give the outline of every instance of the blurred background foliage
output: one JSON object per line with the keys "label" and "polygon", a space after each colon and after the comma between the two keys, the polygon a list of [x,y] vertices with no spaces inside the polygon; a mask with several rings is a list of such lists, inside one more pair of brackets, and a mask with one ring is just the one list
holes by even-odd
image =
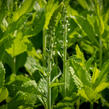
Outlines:
{"label": "blurred background foliage", "polygon": [[[0,0],[0,109],[65,109],[88,109],[86,108],[95,109],[109,109],[109,44],[109,0]],[[51,107],[48,106],[49,99],[48,96],[50,94],[47,90],[51,89]],[[51,77],[49,82],[48,77]],[[65,64],[65,66],[62,65]]]}

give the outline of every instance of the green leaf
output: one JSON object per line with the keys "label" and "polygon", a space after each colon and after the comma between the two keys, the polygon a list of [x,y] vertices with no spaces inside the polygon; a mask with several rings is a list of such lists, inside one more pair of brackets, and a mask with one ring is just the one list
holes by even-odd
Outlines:
{"label": "green leaf", "polygon": [[57,87],[53,87],[52,89],[51,87],[51,96],[52,94],[51,100],[51,104],[53,108],[53,104],[54,105],[56,100],[58,96],[58,88]]}
{"label": "green leaf", "polygon": [[55,87],[60,86],[65,84],[63,83],[51,83],[50,85],[51,89],[53,87]]}
{"label": "green leaf", "polygon": [[80,89],[82,90],[78,90],[78,94],[80,95],[88,101],[89,101],[89,99],[86,94],[84,89]]}
{"label": "green leaf", "polygon": [[46,75],[46,68],[41,66],[37,59],[35,59],[32,57],[27,57],[27,62],[26,60],[25,67],[26,69],[29,73],[31,76],[34,72],[35,74],[35,70],[36,72],[37,70],[41,72],[45,77]]}
{"label": "green leaf", "polygon": [[107,88],[109,88],[109,83],[107,82],[103,82],[101,83],[96,87],[95,91],[98,93],[102,91]]}
{"label": "green leaf", "polygon": [[82,49],[86,51],[88,53],[93,55],[94,51],[94,47],[89,44],[86,42],[85,42],[84,38],[82,42],[81,40],[81,45]]}
{"label": "green leaf", "polygon": [[[15,71],[18,72],[19,68],[23,67],[26,61],[27,55],[25,52],[19,55],[14,58],[13,57],[6,52],[5,52],[3,56],[3,63],[7,64],[11,69],[12,73],[14,70],[17,70]],[[14,60],[15,58],[16,62],[14,62]],[[14,65],[15,67],[15,69],[13,67]]]}
{"label": "green leaf", "polygon": [[89,85],[91,85],[90,82],[90,78],[91,80],[90,74],[87,70],[85,66],[81,66],[80,63],[77,63],[79,62],[73,59],[70,59],[71,65],[70,64],[71,70],[71,72],[74,72],[71,74],[74,74],[76,78],[80,80],[83,84],[91,86]]}
{"label": "green leaf", "polygon": [[73,18],[78,25],[87,35],[87,36],[92,43],[98,46],[99,46],[99,42],[97,41],[95,32],[94,32],[93,28],[87,20],[88,19],[83,18],[85,17],[76,16],[74,17]]}
{"label": "green leaf", "polygon": [[22,5],[18,10],[13,13],[13,16],[12,21],[15,22],[23,15],[30,10],[33,5],[35,0],[24,0],[23,4]]}
{"label": "green leaf", "polygon": [[13,67],[14,63],[13,58],[10,56],[12,55],[10,55],[6,52],[4,52],[3,59],[2,58],[3,63],[7,64],[11,69],[11,71],[13,71]]}
{"label": "green leaf", "polygon": [[27,43],[29,43],[28,39],[25,37],[24,37],[22,32],[18,32],[15,39],[14,40],[11,46],[11,47],[6,50],[8,53],[9,54],[13,57],[14,57],[26,51],[27,49]]}
{"label": "green leaf", "polygon": [[55,2],[55,0],[49,0],[47,4],[46,11],[45,20],[46,18],[45,22],[44,29],[48,29],[48,25],[53,14],[55,10],[59,7],[58,2]]}
{"label": "green leaf", "polygon": [[86,61],[84,55],[80,50],[79,46],[77,44],[76,46],[76,57],[81,59],[83,61],[79,64],[82,66],[84,66]]}
{"label": "green leaf", "polygon": [[96,83],[95,82],[99,76],[100,72],[98,68],[97,67],[96,65],[93,70],[93,73],[91,81],[92,79],[92,83]]}
{"label": "green leaf", "polygon": [[7,84],[7,88],[9,92],[10,96],[11,97],[15,97],[16,93],[20,90],[22,90],[22,87],[21,87],[23,83],[24,83],[30,80],[29,78],[22,75],[20,75],[16,76],[12,74],[10,78],[10,80]]}
{"label": "green leaf", "polygon": [[67,8],[67,12],[68,16],[77,16],[78,15],[78,11],[75,9],[73,9],[69,4],[65,7]]}
{"label": "green leaf", "polygon": [[90,101],[90,102],[94,102],[100,98],[100,94],[98,93],[92,88],[88,86],[87,85],[84,89],[86,94]]}
{"label": "green leaf", "polygon": [[100,98],[100,95],[94,90],[90,87],[86,86],[85,87],[79,90],[78,93],[79,94],[88,101],[93,102],[94,102]]}
{"label": "green leaf", "polygon": [[47,4],[46,0],[37,0],[37,1],[39,4],[41,8],[45,7],[46,3]]}
{"label": "green leaf", "polygon": [[107,24],[109,19],[109,9],[106,11],[104,23]]}
{"label": "green leaf", "polygon": [[0,94],[0,102],[1,102],[7,98],[8,96],[8,92],[7,88],[2,88]]}
{"label": "green leaf", "polygon": [[89,9],[89,8],[88,4],[86,0],[82,0],[81,2],[81,0],[77,0],[80,5],[85,9]]}
{"label": "green leaf", "polygon": [[54,109],[75,109],[74,106],[74,102],[67,102],[63,100],[63,101],[58,102],[54,107]]}
{"label": "green leaf", "polygon": [[75,74],[75,72],[73,68],[71,67],[69,67],[69,69],[72,75],[72,79],[73,78],[76,85],[80,90],[83,86],[83,83],[82,82]]}
{"label": "green leaf", "polygon": [[19,69],[19,68],[23,67],[26,61],[27,56],[27,52],[26,54],[25,52],[21,54],[16,57],[16,73]]}
{"label": "green leaf", "polygon": [[95,53],[92,57],[87,60],[86,64],[86,68],[89,72],[90,66],[91,68],[92,62],[93,62],[95,58],[94,59],[95,55]]}
{"label": "green leaf", "polygon": [[102,81],[106,81],[106,77],[109,72],[109,60],[107,61],[103,64],[101,72],[100,72],[98,77],[95,82],[95,86],[98,86]]}
{"label": "green leaf", "polygon": [[[66,69],[67,73],[66,71],[66,96],[70,97],[72,94],[72,92],[75,92],[77,88],[76,87],[75,82],[72,75],[70,70],[72,70],[68,67],[70,67],[69,62],[65,62],[68,63],[66,65]],[[64,91],[64,89],[65,85],[64,87],[65,84],[60,86],[60,91],[63,97],[64,97],[64,93],[63,95]],[[64,75],[63,73],[62,76],[60,80],[60,83],[64,83],[64,78],[65,80]]]}
{"label": "green leaf", "polygon": [[19,107],[21,105],[29,107],[27,106],[29,106],[33,107],[35,104],[37,100],[37,85],[35,81],[36,80],[31,80],[21,75],[22,76],[16,76],[15,82],[14,80],[11,84],[10,84],[7,86],[11,97],[14,97],[10,100],[12,101],[8,103],[8,107],[9,109],[13,108],[15,109]]}
{"label": "green leaf", "polygon": [[100,34],[103,35],[105,27],[104,24],[103,18],[100,16],[99,20],[100,18]]}
{"label": "green leaf", "polygon": [[[33,30],[31,34],[36,35],[38,35],[43,29],[43,28],[45,21],[45,10],[44,9],[40,9],[40,10],[37,14],[35,18],[35,19],[32,24]],[[28,29],[28,31],[29,31],[29,30]]]}
{"label": "green leaf", "polygon": [[32,93],[37,94],[37,85],[35,81],[36,80],[31,80],[24,82],[21,86],[21,90],[24,92]]}
{"label": "green leaf", "polygon": [[39,11],[37,8],[38,8],[36,5],[36,9],[37,9],[36,12],[29,14],[28,13],[29,17],[28,19],[31,18],[31,20],[26,23],[23,30],[24,34],[25,35],[29,35],[29,37],[38,35],[43,29],[43,28],[45,21],[45,9],[39,8]]}
{"label": "green leaf", "polygon": [[47,95],[48,91],[47,86],[48,88],[47,83],[47,82],[45,78],[41,78],[38,84],[38,90],[37,88],[38,92],[37,98],[38,96],[38,98],[45,108],[47,107]]}
{"label": "green leaf", "polygon": [[19,106],[18,109],[33,109],[33,107],[31,107]]}
{"label": "green leaf", "polygon": [[16,109],[21,105],[23,105],[29,107],[29,106],[32,107],[35,105],[37,98],[36,94],[26,92],[20,91],[18,91],[16,95],[10,103],[8,103],[8,108],[11,109]]}

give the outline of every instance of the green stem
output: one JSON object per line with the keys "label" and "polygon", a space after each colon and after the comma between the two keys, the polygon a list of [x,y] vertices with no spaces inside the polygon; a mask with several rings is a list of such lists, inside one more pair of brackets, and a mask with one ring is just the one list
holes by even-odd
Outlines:
{"label": "green stem", "polygon": [[93,109],[93,103],[90,103],[90,109]]}
{"label": "green stem", "polygon": [[51,77],[49,75],[48,80],[48,109],[51,109],[51,86],[50,88]]}
{"label": "green stem", "polygon": [[[63,25],[64,27],[63,42],[64,40],[63,47],[64,47],[63,50],[63,69],[64,77],[65,91],[65,97],[66,95],[67,84],[67,80],[66,76],[67,78],[66,72],[67,74],[66,70],[66,66],[67,54],[67,26],[66,19],[67,21],[66,16],[66,14],[64,20],[65,24]],[[64,9],[64,11],[65,11],[65,10]]]}
{"label": "green stem", "polygon": [[46,32],[45,34],[46,30],[44,28],[43,30],[43,65],[45,66],[46,65],[45,61],[46,51]]}
{"label": "green stem", "polygon": [[[51,109],[51,87],[50,89],[49,84],[48,85],[48,109]],[[50,79],[49,77],[49,82],[47,82],[50,83]]]}
{"label": "green stem", "polygon": [[[53,45],[53,39],[54,35],[52,35],[54,34],[50,34],[50,38],[49,51],[49,55],[48,59],[49,57],[48,62],[48,67],[49,71],[48,78],[48,109],[51,109],[52,108],[51,103],[51,87],[50,86],[51,82],[51,78],[52,66],[53,52],[53,48],[52,43]],[[52,30],[51,30],[51,33],[54,31]]]}
{"label": "green stem", "polygon": [[66,94],[66,64],[67,56],[67,52],[66,41],[67,39],[65,34],[64,41],[64,51],[63,64],[63,70],[64,76],[65,82],[64,80],[65,84],[65,96]]}
{"label": "green stem", "polygon": [[100,45],[100,60],[99,58],[100,62],[100,68],[101,70],[102,62],[102,41],[100,36],[100,43],[99,41]]}
{"label": "green stem", "polygon": [[80,99],[78,99],[76,105],[77,106],[76,109],[79,109],[80,105]]}
{"label": "green stem", "polygon": [[16,57],[13,57],[13,72],[12,70],[13,74],[16,74]]}
{"label": "green stem", "polygon": [[51,63],[51,58],[50,56],[49,63],[49,68],[48,81],[48,109],[51,109],[51,89],[50,85],[51,81],[51,74],[52,66],[51,68],[52,61]]}

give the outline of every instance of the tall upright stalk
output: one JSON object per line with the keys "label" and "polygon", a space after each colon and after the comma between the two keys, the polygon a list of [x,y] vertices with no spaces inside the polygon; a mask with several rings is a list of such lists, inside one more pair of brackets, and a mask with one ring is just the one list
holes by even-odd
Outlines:
{"label": "tall upright stalk", "polygon": [[50,88],[51,80],[51,76],[53,61],[53,56],[54,44],[55,30],[55,21],[51,21],[53,22],[50,22],[48,33],[48,38],[49,42],[48,49],[48,57],[49,55],[48,60],[48,73],[49,71],[48,78],[48,109],[51,109],[52,108],[51,103],[51,86]]}
{"label": "tall upright stalk", "polygon": [[47,39],[46,35],[46,31],[47,30],[43,29],[43,65],[45,66],[46,65],[45,61],[46,62],[45,60],[46,56],[45,58],[46,54],[46,37]]}
{"label": "tall upright stalk", "polygon": [[[46,66],[46,61],[47,59],[48,63],[48,70],[47,81],[48,85],[47,83],[48,91],[47,96],[47,100],[48,104],[47,102],[48,106],[47,104],[47,109],[51,109],[51,87],[50,89],[51,78],[52,64],[51,60],[52,56],[51,51],[51,45],[50,47],[51,43],[51,40],[49,40],[50,42],[49,48],[47,45],[47,41],[46,43],[47,38],[50,38],[51,36],[50,32],[49,34],[47,30],[43,29],[43,65]],[[49,52],[47,53],[46,49],[47,50],[48,48]],[[47,56],[48,54],[48,58],[46,59],[46,57],[44,56]]]}
{"label": "tall upright stalk", "polygon": [[63,34],[63,67],[64,79],[64,83],[65,87],[64,89],[65,97],[66,95],[66,91],[67,87],[66,86],[67,86],[66,81],[66,72],[67,74],[66,70],[66,66],[67,54],[67,19],[65,6],[64,5],[62,12],[62,22],[63,32],[62,30]]}
{"label": "tall upright stalk", "polygon": [[54,59],[54,51],[55,45],[56,33],[55,35],[56,30],[56,26],[58,21],[58,17],[57,17],[61,9],[61,4],[54,12],[51,18],[49,23],[48,28],[43,34],[44,35],[43,40],[43,54],[44,52],[47,57],[47,60],[48,64],[47,62],[48,68],[48,78],[47,76],[48,82],[48,99],[47,97],[48,101],[47,99],[48,103],[48,109],[52,109],[51,98],[51,85],[50,87],[51,81],[51,76],[52,70]]}
{"label": "tall upright stalk", "polygon": [[49,53],[48,57],[49,55],[48,64],[48,72],[49,70],[48,79],[48,109],[51,109],[52,108],[51,103],[51,86],[50,88],[51,80],[51,74],[52,70],[53,58],[53,51],[54,43],[55,31],[55,27],[51,26],[50,27],[49,33],[50,31],[49,36],[50,41],[49,46]]}

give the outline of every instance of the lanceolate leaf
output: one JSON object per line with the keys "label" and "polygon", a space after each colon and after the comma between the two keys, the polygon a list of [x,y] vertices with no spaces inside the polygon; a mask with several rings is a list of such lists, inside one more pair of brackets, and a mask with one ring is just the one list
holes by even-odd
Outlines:
{"label": "lanceolate leaf", "polygon": [[38,0],[36,1],[40,4],[41,8],[45,7],[46,3],[47,4],[46,0]]}
{"label": "lanceolate leaf", "polygon": [[77,44],[76,46],[76,57],[80,59],[81,59],[82,63],[81,61],[80,65],[83,66],[85,65],[85,59],[84,55],[80,50],[79,46]]}
{"label": "lanceolate leaf", "polygon": [[101,83],[96,87],[95,91],[99,93],[100,92],[107,88],[109,88],[109,83],[107,82],[103,82]]}
{"label": "lanceolate leaf", "polygon": [[[91,73],[87,72],[86,68],[82,67],[79,63],[75,62],[75,60],[72,60],[72,64],[71,64],[74,70],[74,73],[84,84],[89,85],[90,85],[90,74]],[[87,81],[87,82],[86,83],[86,81]]]}
{"label": "lanceolate leaf", "polygon": [[29,37],[38,35],[41,31],[42,29],[43,31],[43,27],[45,22],[45,9],[41,8],[37,9],[38,7],[37,5],[36,7],[36,11],[35,12],[30,14],[30,13],[27,14],[31,17],[28,17],[32,19],[29,21],[28,20],[24,27],[24,31],[23,29],[24,32],[24,35],[29,35]]}
{"label": "lanceolate leaf", "polygon": [[70,71],[74,80],[74,81],[77,86],[77,87],[81,89],[83,87],[83,83],[82,82],[75,74],[75,72],[73,68],[71,67],[70,66]]}
{"label": "lanceolate leaf", "polygon": [[100,72],[98,68],[97,67],[96,65],[93,69],[92,80],[91,78],[92,83],[96,83],[95,82],[99,76],[100,74]]}
{"label": "lanceolate leaf", "polygon": [[87,35],[87,36],[92,43],[99,46],[99,44],[96,38],[96,34],[94,33],[93,28],[89,23],[87,20],[88,19],[82,18],[84,17],[75,16],[74,19],[78,25],[79,25],[83,32],[84,31]]}
{"label": "lanceolate leaf", "polygon": [[55,87],[60,86],[65,84],[63,83],[52,83],[51,82],[50,87]]}
{"label": "lanceolate leaf", "polygon": [[14,22],[18,20],[21,16],[31,9],[33,5],[35,0],[24,0],[23,4],[22,5],[17,11],[13,13],[13,16],[12,21],[14,21]]}
{"label": "lanceolate leaf", "polygon": [[85,9],[88,9],[89,8],[88,4],[86,0],[80,1],[82,0],[77,0],[80,5]]}
{"label": "lanceolate leaf", "polygon": [[53,0],[49,0],[48,3],[47,7],[46,8],[46,13],[45,18],[46,18],[45,22],[44,29],[48,29],[48,25],[50,21],[51,17],[56,9],[59,7],[58,2],[56,2]]}
{"label": "lanceolate leaf", "polygon": [[99,85],[102,81],[106,81],[106,77],[109,72],[109,61],[108,61],[106,62],[105,62],[100,73],[99,74],[98,78],[96,79],[95,86]]}

